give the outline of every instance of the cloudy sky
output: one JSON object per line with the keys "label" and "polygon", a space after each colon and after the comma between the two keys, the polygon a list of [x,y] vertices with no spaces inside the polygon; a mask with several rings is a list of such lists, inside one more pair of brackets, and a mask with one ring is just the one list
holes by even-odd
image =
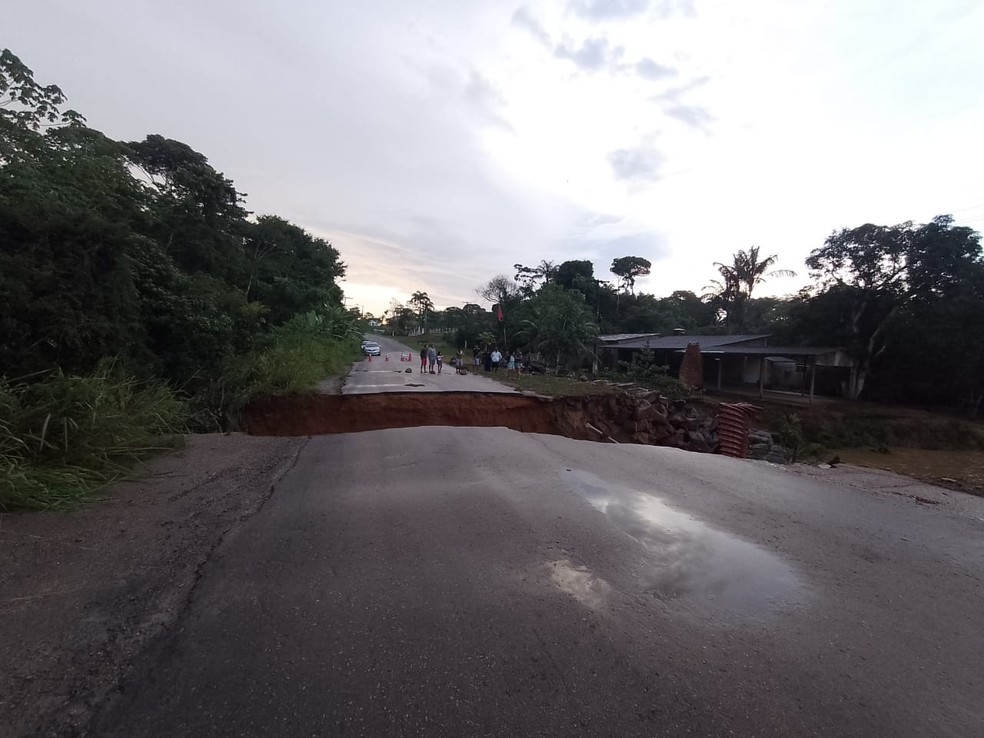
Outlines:
{"label": "cloudy sky", "polygon": [[518,263],[591,259],[603,280],[614,257],[636,255],[652,260],[654,273],[636,288],[662,296],[676,289],[700,290],[714,277],[713,263],[755,243],[801,276],[771,281],[762,294],[794,292],[805,280],[804,257],[834,229],[870,222],[889,224],[952,212],[961,224],[984,227],[984,42],[984,4],[976,0],[500,0],[72,0],[34,0],[6,6],[4,41],[44,83],[57,83],[92,126],[125,141],[156,132],[191,144],[247,193],[250,210],[281,215],[332,241],[349,267],[344,287],[352,302],[378,314],[417,289],[427,291],[439,308],[476,300],[475,288]]}

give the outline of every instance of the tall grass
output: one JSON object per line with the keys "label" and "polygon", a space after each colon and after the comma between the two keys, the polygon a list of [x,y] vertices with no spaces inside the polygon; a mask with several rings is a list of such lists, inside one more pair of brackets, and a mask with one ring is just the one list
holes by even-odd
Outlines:
{"label": "tall grass", "polygon": [[233,415],[253,398],[260,396],[295,393],[311,390],[324,378],[345,373],[351,363],[359,358],[358,332],[339,335],[329,331],[317,317],[309,314],[300,316],[271,331],[256,350],[240,358],[227,370],[223,378],[223,412]]}
{"label": "tall grass", "polygon": [[89,376],[68,376],[58,371],[19,380],[0,379],[0,511],[58,509],[69,509],[97,495],[106,484],[124,475],[134,460],[151,451],[174,445],[165,437],[181,432],[188,412],[186,403],[163,384],[142,382],[122,374],[112,362],[104,362]]}

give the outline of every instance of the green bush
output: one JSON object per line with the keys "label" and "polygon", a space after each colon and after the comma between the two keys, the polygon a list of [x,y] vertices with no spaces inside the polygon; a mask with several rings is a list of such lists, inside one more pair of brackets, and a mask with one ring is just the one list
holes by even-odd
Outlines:
{"label": "green bush", "polygon": [[642,350],[635,353],[630,362],[620,361],[615,371],[600,372],[600,376],[616,381],[629,381],[644,387],[658,391],[670,399],[688,400],[694,398],[694,392],[686,385],[668,374],[668,367],[656,363],[654,351],[650,350]]}
{"label": "green bush", "polygon": [[165,437],[182,432],[188,411],[187,404],[173,390],[159,383],[146,383],[123,375],[112,362],[102,362],[92,374],[85,376],[68,376],[59,371],[21,380],[0,379],[0,510],[27,509],[63,509],[72,507],[92,497],[109,482],[124,475],[134,461],[146,453],[173,445]]}
{"label": "green bush", "polygon": [[357,336],[340,335],[327,332],[321,324],[309,315],[297,316],[283,326],[273,329],[263,340],[260,348],[242,358],[226,376],[229,387],[240,402],[244,403],[257,396],[298,392],[312,389],[322,378],[346,372],[349,364],[359,356]]}

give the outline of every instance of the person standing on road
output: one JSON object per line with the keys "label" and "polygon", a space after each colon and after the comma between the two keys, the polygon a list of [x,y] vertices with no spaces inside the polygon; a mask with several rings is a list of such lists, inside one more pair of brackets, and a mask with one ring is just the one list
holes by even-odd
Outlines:
{"label": "person standing on road", "polygon": [[477,344],[473,349],[473,365],[476,369],[480,367],[482,362],[482,353],[480,348]]}
{"label": "person standing on road", "polygon": [[510,353],[507,360],[507,371],[510,373],[514,373],[516,370],[516,360],[514,354]]}
{"label": "person standing on road", "polygon": [[443,361],[444,361],[442,352],[438,351],[436,357],[437,374],[442,374],[443,365]]}
{"label": "person standing on road", "polygon": [[482,357],[483,361],[483,368],[486,373],[490,373],[492,364],[491,357],[491,352],[486,348],[483,353]]}
{"label": "person standing on road", "polygon": [[426,368],[427,358],[427,348],[425,344],[420,351],[420,373],[424,373]]}
{"label": "person standing on road", "polygon": [[492,373],[496,373],[502,360],[502,355],[496,346],[491,354],[490,358],[491,360],[491,369]]}
{"label": "person standing on road", "polygon": [[437,353],[435,347],[431,344],[427,346],[426,355],[429,369],[429,373],[436,374],[435,367],[437,359]]}
{"label": "person standing on road", "polygon": [[523,367],[523,358],[521,352],[517,350],[514,355],[515,363],[515,367],[517,375],[521,374]]}
{"label": "person standing on road", "polygon": [[456,374],[460,374],[464,373],[463,357],[464,355],[462,349],[458,349],[456,356],[456,365],[455,363],[456,370]]}

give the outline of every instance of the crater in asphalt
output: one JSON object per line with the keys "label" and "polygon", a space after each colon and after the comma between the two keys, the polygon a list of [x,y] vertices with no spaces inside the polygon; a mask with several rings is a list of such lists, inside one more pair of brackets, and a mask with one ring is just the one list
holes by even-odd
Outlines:
{"label": "crater in asphalt", "polygon": [[611,524],[643,546],[652,565],[642,573],[642,586],[661,600],[682,602],[720,618],[730,614],[743,618],[753,618],[767,615],[781,605],[802,597],[802,587],[793,569],[777,556],[761,547],[713,528],[671,508],[650,493],[609,484],[595,475],[578,470],[561,473],[572,489],[605,515]]}

